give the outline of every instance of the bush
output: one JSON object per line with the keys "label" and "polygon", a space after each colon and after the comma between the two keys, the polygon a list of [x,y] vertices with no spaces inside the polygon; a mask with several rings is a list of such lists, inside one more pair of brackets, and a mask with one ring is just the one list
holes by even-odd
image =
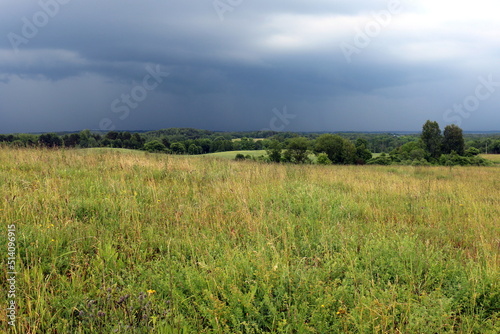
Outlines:
{"label": "bush", "polygon": [[439,164],[447,166],[454,166],[458,165],[463,166],[471,166],[469,165],[478,166],[488,166],[492,164],[487,160],[478,156],[473,156],[469,157],[463,156],[458,155],[455,151],[449,154],[442,154],[439,160]]}
{"label": "bush", "polygon": [[367,163],[367,164],[374,165],[390,165],[392,162],[391,158],[386,155],[384,153],[378,157],[370,159]]}
{"label": "bush", "polygon": [[321,165],[327,165],[332,164],[332,161],[329,159],[327,154],[325,153],[319,153],[317,157],[317,163]]}
{"label": "bush", "polygon": [[465,152],[465,156],[469,157],[476,156],[479,154],[480,154],[480,150],[474,147],[470,147],[472,148],[468,148]]}

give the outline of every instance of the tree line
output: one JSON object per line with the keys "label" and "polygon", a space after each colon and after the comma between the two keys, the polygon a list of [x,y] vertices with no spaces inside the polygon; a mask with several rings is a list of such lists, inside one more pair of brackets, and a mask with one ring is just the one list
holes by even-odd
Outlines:
{"label": "tree line", "polygon": [[[265,131],[221,132],[188,128],[173,128],[141,133],[125,131],[111,131],[103,133],[86,130],[77,133],[13,134],[0,136],[0,142],[11,146],[26,147],[33,146],[79,148],[104,147],[134,149],[171,154],[188,154],[193,155],[227,151],[252,150],[266,150],[266,154],[261,160],[272,162],[338,164],[464,164],[482,164],[476,154],[483,153],[500,153],[500,135],[465,134],[457,125],[447,125],[442,133],[437,122],[427,121],[424,125],[420,134],[370,133],[304,133]],[[385,153],[372,159],[372,152]]]}

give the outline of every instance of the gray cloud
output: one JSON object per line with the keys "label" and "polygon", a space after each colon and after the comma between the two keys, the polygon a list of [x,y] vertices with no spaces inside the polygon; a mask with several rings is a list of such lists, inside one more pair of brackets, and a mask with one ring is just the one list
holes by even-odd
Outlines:
{"label": "gray cloud", "polygon": [[[9,0],[0,4],[0,132],[71,130],[99,127],[100,120],[107,117],[118,129],[151,129],[179,126],[224,130],[248,130],[269,127],[273,108],[287,107],[296,117],[285,130],[417,130],[426,119],[434,119],[444,125],[448,122],[443,116],[448,109],[474,92],[479,76],[492,75],[500,83],[498,37],[500,26],[495,16],[500,6],[491,0],[480,0],[474,7],[447,1],[436,4],[428,0],[401,1],[401,10],[362,47],[358,35],[377,19],[374,14],[387,10],[389,1],[244,1],[225,13],[222,21],[213,6],[213,0],[181,1],[119,1],[43,0],[27,4]],[[141,83],[148,72],[145,67],[158,65],[169,75],[122,119],[120,113],[113,112],[112,103]],[[500,86],[477,109],[462,120],[461,125],[465,130],[490,130],[499,128],[498,104],[500,92]],[[27,39],[25,26],[43,18],[41,4],[52,4],[52,15]],[[349,63],[339,46],[345,42],[359,49]],[[16,53],[11,44],[13,33],[24,39]]]}

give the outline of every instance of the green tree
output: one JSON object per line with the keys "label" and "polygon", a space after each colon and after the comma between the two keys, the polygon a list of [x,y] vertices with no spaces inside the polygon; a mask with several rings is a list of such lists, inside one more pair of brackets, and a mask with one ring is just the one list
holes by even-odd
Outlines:
{"label": "green tree", "polygon": [[188,154],[190,155],[194,155],[201,154],[202,150],[201,147],[198,146],[194,144],[191,144],[188,149]]}
{"label": "green tree", "polygon": [[266,152],[271,162],[281,162],[282,158],[282,147],[281,143],[276,140],[273,140],[269,142],[268,148]]}
{"label": "green tree", "polygon": [[74,134],[66,135],[63,138],[65,148],[66,147],[74,147],[78,145],[80,141],[80,134],[76,133],[72,133]]}
{"label": "green tree", "polygon": [[297,163],[303,163],[307,161],[308,157],[308,151],[309,141],[304,137],[297,137],[289,140],[287,147],[287,154],[291,159],[292,162]]}
{"label": "green tree", "polygon": [[368,147],[368,142],[364,139],[360,138],[356,140],[356,145],[355,143],[356,149],[356,154],[355,152],[356,158],[356,164],[364,164],[369,160],[372,158],[372,153],[368,150],[367,145]]}
{"label": "green tree", "polygon": [[442,152],[445,154],[450,154],[453,150],[459,155],[464,156],[465,146],[463,135],[463,132],[461,128],[454,124],[446,126],[443,132],[443,139]]}
{"label": "green tree", "polygon": [[342,155],[342,163],[345,164],[354,164],[356,161],[356,148],[354,144],[350,140],[344,139],[343,138]]}
{"label": "green tree", "polygon": [[53,133],[47,133],[39,136],[38,140],[39,144],[40,144],[47,147],[55,147],[62,146],[63,141],[62,140],[57,134]]}
{"label": "green tree", "polygon": [[110,140],[114,140],[118,139],[119,133],[115,131],[109,131],[106,135],[105,137]]}
{"label": "green tree", "polygon": [[334,164],[343,163],[343,153],[344,139],[337,135],[327,134],[323,134],[317,138],[314,146],[314,150],[316,154],[322,153],[326,153],[328,157]]}
{"label": "green tree", "polygon": [[437,159],[441,155],[442,143],[442,138],[441,131],[437,122],[428,120],[423,126],[421,136],[421,138],[424,144],[426,152],[433,158]]}
{"label": "green tree", "polygon": [[[326,153],[329,159],[335,164],[352,164],[356,162],[356,157],[357,149],[355,145],[349,140],[343,138],[337,135],[327,134],[323,134],[317,138],[314,146],[314,150],[316,154],[322,153]],[[364,153],[362,148],[365,143],[361,141],[360,144],[360,153],[368,155],[365,151]],[[370,157],[371,159],[371,153],[369,153]]]}
{"label": "green tree", "polygon": [[154,153],[155,152],[164,152],[166,149],[165,145],[159,141],[158,140],[154,140],[144,144],[144,148],[146,151]]}
{"label": "green tree", "polygon": [[186,151],[184,144],[180,142],[176,142],[171,144],[170,149],[171,149],[173,153],[178,154],[184,154]]}

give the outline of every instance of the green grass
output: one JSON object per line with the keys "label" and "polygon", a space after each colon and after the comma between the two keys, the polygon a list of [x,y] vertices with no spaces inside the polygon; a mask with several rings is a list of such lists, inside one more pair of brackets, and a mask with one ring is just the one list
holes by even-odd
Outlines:
{"label": "green grass", "polygon": [[[0,153],[0,214],[3,231],[0,235],[0,244],[7,245],[7,225],[15,223],[17,232],[17,312],[16,329],[19,333],[496,333],[500,330],[499,167],[338,166],[266,164],[194,157],[109,151],[2,149]],[[8,332],[4,311],[0,331]],[[6,277],[6,251],[0,261]],[[7,280],[1,280],[2,291],[7,291]]]}

